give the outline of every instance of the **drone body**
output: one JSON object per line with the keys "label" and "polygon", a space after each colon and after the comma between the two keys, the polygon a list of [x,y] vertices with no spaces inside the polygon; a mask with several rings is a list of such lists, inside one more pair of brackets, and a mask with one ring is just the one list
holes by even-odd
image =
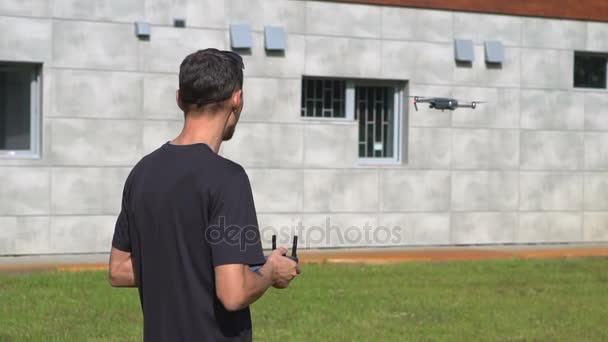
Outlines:
{"label": "drone body", "polygon": [[480,101],[474,101],[465,103],[461,103],[457,100],[452,98],[432,97],[423,97],[413,96],[414,100],[412,101],[417,112],[418,110],[417,103],[429,103],[429,108],[433,109],[442,110],[454,110],[458,108],[468,108],[475,109],[478,103],[484,103]]}

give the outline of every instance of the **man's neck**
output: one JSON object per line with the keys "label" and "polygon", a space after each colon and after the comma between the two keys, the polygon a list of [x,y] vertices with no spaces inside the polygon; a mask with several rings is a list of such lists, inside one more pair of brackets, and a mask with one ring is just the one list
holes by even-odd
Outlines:
{"label": "man's neck", "polygon": [[171,144],[178,145],[189,145],[199,143],[203,143],[207,145],[217,154],[223,140],[223,136],[227,118],[227,116],[220,113],[208,114],[200,114],[194,113],[192,114],[186,115],[183,130],[176,138],[171,141]]}

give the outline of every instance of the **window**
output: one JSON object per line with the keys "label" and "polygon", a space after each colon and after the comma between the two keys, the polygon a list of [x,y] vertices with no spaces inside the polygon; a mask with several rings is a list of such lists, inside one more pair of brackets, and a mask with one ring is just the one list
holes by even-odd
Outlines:
{"label": "window", "polygon": [[307,118],[353,120],[357,121],[358,129],[358,141],[353,141],[358,147],[358,155],[362,163],[396,163],[401,161],[402,108],[403,88],[402,83],[386,81],[348,80],[338,79],[304,78],[302,84],[302,101],[301,116]]}
{"label": "window", "polygon": [[302,85],[302,117],[320,117],[341,118],[345,117],[345,80],[317,79],[310,79],[304,78]]}
{"label": "window", "polygon": [[574,61],[574,87],[581,88],[588,88],[605,89],[606,85],[608,57],[607,55],[581,52],[575,52]]}
{"label": "window", "polygon": [[0,62],[0,156],[19,157],[38,157],[40,136],[39,126],[40,114],[40,66],[33,64],[5,63]]}

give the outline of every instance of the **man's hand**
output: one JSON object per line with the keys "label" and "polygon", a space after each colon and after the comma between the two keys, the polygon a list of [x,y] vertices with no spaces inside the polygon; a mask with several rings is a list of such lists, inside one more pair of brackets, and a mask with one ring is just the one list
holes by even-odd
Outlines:
{"label": "man's hand", "polygon": [[301,272],[296,262],[284,256],[287,251],[287,248],[280,248],[272,252],[264,266],[260,268],[258,272],[252,272],[248,265],[238,264],[228,264],[215,267],[215,275],[216,295],[228,311],[235,311],[240,310],[250,305],[263,295],[266,290],[271,286],[278,288],[287,288],[294,277]]}
{"label": "man's hand", "polygon": [[268,258],[266,263],[260,270],[264,275],[264,272],[268,272],[272,281],[273,287],[281,289],[287,288],[292,280],[300,273],[300,269],[297,263],[284,255],[289,251],[284,247],[280,247],[272,252]]}

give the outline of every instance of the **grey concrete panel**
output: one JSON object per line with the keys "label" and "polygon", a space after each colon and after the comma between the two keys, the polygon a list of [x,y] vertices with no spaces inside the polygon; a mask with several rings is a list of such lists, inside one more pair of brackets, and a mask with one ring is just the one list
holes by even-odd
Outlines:
{"label": "grey concrete panel", "polygon": [[[270,214],[260,213],[257,215],[258,219],[258,224],[261,236],[262,244],[264,249],[271,249],[272,245],[272,235],[277,235],[277,246],[291,246],[292,242],[292,237],[296,235],[300,236],[304,231],[304,227],[302,221],[301,213],[290,213]],[[299,239],[298,244],[298,251],[304,247]]]}
{"label": "grey concrete panel", "polygon": [[224,0],[144,0],[145,19],[152,23],[159,25],[172,26],[174,18],[181,18],[186,20],[186,27],[226,28],[226,16],[225,9],[226,5]]}
{"label": "grey concrete panel", "polygon": [[244,81],[244,87],[243,91],[244,101],[244,107],[241,115],[240,120],[245,121],[266,121],[289,122],[301,122],[301,79],[262,78],[252,77],[247,77]]}
{"label": "grey concrete panel", "polygon": [[488,67],[485,62],[483,57],[485,53],[483,44],[478,44],[474,46],[476,59],[470,66],[456,66],[454,70],[454,81],[460,84],[483,86],[519,87],[521,80],[521,49],[517,47],[512,47],[506,46],[504,49],[504,62],[499,66]]}
{"label": "grey concrete panel", "polygon": [[584,110],[585,110],[584,128],[587,130],[597,130],[608,131],[608,119],[607,121],[605,112],[608,107],[608,96],[603,92],[599,92],[595,93],[585,92]]}
{"label": "grey concrete panel", "polygon": [[475,212],[471,213],[453,213],[451,218],[452,244],[487,244],[510,243],[514,242],[518,226],[518,217],[517,213],[492,212]]}
{"label": "grey concrete panel", "polygon": [[50,184],[50,169],[38,167],[0,167],[0,215],[37,215],[48,214],[50,210],[49,198]]}
{"label": "grey concrete panel", "polygon": [[51,119],[51,139],[52,143],[49,156],[56,165],[83,165],[87,166],[98,165],[112,165],[123,166],[135,164],[141,157],[142,126],[135,120],[63,119]]}
{"label": "grey concrete panel", "polygon": [[311,34],[332,35],[354,37],[377,38],[381,37],[382,7],[370,5],[348,4],[330,2],[308,1],[306,8],[306,33]]}
{"label": "grey concrete panel", "polygon": [[585,241],[602,242],[608,242],[608,213],[604,212],[586,212],[583,217],[584,222],[583,229],[583,238]]}
{"label": "grey concrete panel", "polygon": [[584,140],[584,164],[586,170],[608,170],[608,133],[586,132]]}
{"label": "grey concrete panel", "polygon": [[519,179],[518,172],[486,171],[452,171],[451,207],[453,211],[509,211],[518,209],[519,199]]}
{"label": "grey concrete panel", "polygon": [[[140,45],[142,44],[135,35],[133,24],[119,24],[83,21],[71,21],[55,20],[53,24],[53,49],[48,51],[53,51],[53,66],[73,68],[88,68],[122,70],[135,70],[139,68],[140,54]],[[165,47],[165,50],[174,51]]]}
{"label": "grey concrete panel", "polygon": [[519,90],[515,89],[499,88],[473,87],[454,87],[452,93],[453,97],[463,102],[474,101],[482,101],[486,102],[478,105],[475,110],[468,108],[460,108],[452,113],[452,125],[458,127],[509,128],[519,128]]}
{"label": "grey concrete panel", "polygon": [[573,84],[573,72],[563,72],[563,70],[573,70],[573,55],[572,51],[562,50],[534,49],[521,49],[521,87],[540,88],[567,89],[571,89]]}
{"label": "grey concrete panel", "polygon": [[[393,79],[410,80],[421,83],[438,85],[452,83],[454,72],[454,60],[453,43],[438,43],[403,41],[381,41],[381,47],[374,47],[381,50],[381,63],[369,61],[357,61],[357,63],[369,63],[378,64],[381,68],[381,74],[383,78]],[[377,71],[375,75],[371,75],[367,77],[375,78],[379,77]],[[343,62],[343,57],[333,62]],[[356,50],[351,53],[356,55]]]}
{"label": "grey concrete panel", "polygon": [[304,33],[306,21],[306,7],[307,3],[303,1],[279,1],[257,0],[226,0],[227,21],[230,23],[249,23],[255,31],[262,31],[265,25],[280,26],[284,27],[288,33]]}
{"label": "grey concrete panel", "polygon": [[302,219],[303,233],[298,238],[302,241],[301,245],[305,248],[314,248],[344,246],[344,247],[355,246],[370,246],[374,245],[374,232],[377,227],[377,218],[375,214],[352,214],[320,213],[318,214],[303,214]]}
{"label": "grey concrete panel", "polygon": [[519,46],[521,43],[522,18],[513,16],[484,14],[460,12],[454,12],[454,38],[471,39],[477,44],[483,43],[486,40],[497,40],[501,41],[507,46]]}
{"label": "grey concrete panel", "polygon": [[176,103],[176,92],[179,86],[178,76],[173,74],[152,74],[148,73],[144,75],[143,84],[143,110],[145,118],[164,119],[183,120],[183,113]]}
{"label": "grey concrete panel", "polygon": [[52,29],[51,20],[15,17],[8,17],[0,16],[0,33],[0,60],[7,61],[32,62],[47,62],[51,60],[52,42]]}
{"label": "grey concrete panel", "polygon": [[418,60],[416,52],[420,50],[420,43],[408,41],[399,41],[385,40],[381,42],[381,74],[384,78],[407,80],[414,80],[419,81],[417,78],[418,71],[417,66]]}
{"label": "grey concrete panel", "polygon": [[583,175],[576,173],[536,172],[520,172],[520,210],[533,211],[538,211],[551,210],[555,211],[564,210],[583,210]]}
{"label": "grey concrete panel", "polygon": [[244,122],[237,125],[234,136],[231,141],[222,144],[221,154],[245,166],[270,167],[286,167],[301,166],[303,158],[303,125],[254,123],[248,123]]}
{"label": "grey concrete panel", "polygon": [[545,131],[522,131],[520,136],[521,140],[520,146],[521,164],[521,169],[534,170],[578,170],[583,167],[584,155],[583,133],[573,132]]}
{"label": "grey concrete panel", "polygon": [[252,188],[257,212],[295,212],[299,210],[300,206],[302,191],[302,171],[298,169],[251,169],[247,171]]}
{"label": "grey concrete panel", "polygon": [[497,91],[497,99],[495,117],[491,124],[493,127],[504,128],[520,128],[520,109],[521,105],[520,96],[520,89],[500,88]]}
{"label": "grey concrete panel", "polygon": [[283,52],[267,52],[264,48],[264,42],[263,33],[257,33],[252,33],[254,46],[249,53],[244,53],[242,56],[244,61],[245,67],[244,73],[246,77],[253,77],[257,76],[266,77],[284,77],[300,78],[303,73],[305,64],[306,48],[307,48],[304,36],[293,34],[288,34],[286,50]]}
{"label": "grey concrete panel", "polygon": [[143,124],[143,147],[142,156],[150,153],[157,149],[167,142],[172,140],[178,136],[183,127],[183,121],[145,121]]}
{"label": "grey concrete panel", "polygon": [[412,171],[390,170],[382,170],[381,175],[381,210],[386,211],[402,211],[406,212],[421,211],[447,211],[450,207],[450,173],[446,171]]}
{"label": "grey concrete panel", "polygon": [[541,213],[538,212],[534,213],[520,213],[519,228],[517,235],[517,242],[522,243],[562,242],[576,242],[582,240],[582,214],[578,213],[557,212]]}
{"label": "grey concrete panel", "polygon": [[[448,11],[407,8],[393,7],[381,7],[382,15],[381,21],[382,37],[386,39],[438,42],[452,42],[453,38],[452,27],[453,13]],[[369,21],[368,25],[374,24]]]}
{"label": "grey concrete panel", "polygon": [[358,128],[356,124],[310,124],[304,126],[304,164],[310,166],[330,167],[334,166],[339,167],[353,167],[357,164],[358,156]]}
{"label": "grey concrete panel", "polygon": [[0,217],[0,255],[40,254],[47,253],[55,253],[50,243],[51,237],[49,226],[49,217],[45,216],[9,216],[7,217]]}
{"label": "grey concrete panel", "polygon": [[608,210],[608,173],[606,172],[601,173],[597,172],[584,174],[584,209],[592,211]]}
{"label": "grey concrete panel", "polygon": [[448,84],[452,82],[454,72],[453,49],[453,45],[449,43],[447,44],[425,43],[416,43],[414,49],[408,52],[416,55],[416,71],[414,81],[432,84]]}
{"label": "grey concrete panel", "polygon": [[585,94],[581,93],[561,91],[537,90],[522,90],[521,95],[521,127],[528,129],[552,129],[579,130],[583,129],[584,123],[585,110],[584,106],[585,100]]}
{"label": "grey concrete panel", "polygon": [[86,71],[55,69],[53,73],[53,98],[51,110],[46,116],[59,116],[107,118],[133,118],[141,116],[142,106],[143,76],[136,73]]}
{"label": "grey concrete panel", "polygon": [[53,17],[58,18],[83,19],[92,20],[101,20],[123,22],[133,22],[142,20],[144,17],[144,1],[138,0],[99,0],[91,1],[69,0],[52,0],[52,9]]}
{"label": "grey concrete panel", "polygon": [[111,248],[111,244],[117,216],[112,215],[104,216],[90,216],[57,216],[51,217],[50,230],[51,234],[51,248],[54,253],[108,253]]}
{"label": "grey concrete panel", "polygon": [[378,208],[378,173],[374,170],[321,169],[317,170],[303,170],[303,190],[302,211],[307,212],[375,212]]}
{"label": "grey concrete panel", "polygon": [[459,169],[517,169],[519,166],[519,131],[515,130],[454,129],[452,133],[452,168]]}
{"label": "grey concrete panel", "polygon": [[527,47],[542,48],[575,49],[584,49],[586,36],[586,23],[581,21],[553,19],[539,18],[530,18],[523,18],[523,31],[522,35],[523,39],[522,45]]}
{"label": "grey concrete panel", "polygon": [[[428,106],[424,105],[419,105],[419,111],[415,110],[412,99],[408,99],[408,111],[409,127],[431,127],[435,126],[444,127],[450,127],[452,111],[441,111],[428,109]],[[451,96],[451,87],[445,86],[435,86],[423,85],[410,82],[408,85],[408,96],[426,96],[449,97]]]}
{"label": "grey concrete panel", "polygon": [[8,15],[29,16],[33,16],[37,17],[44,16],[48,16],[50,12],[50,6],[51,2],[47,0],[3,0],[0,4],[0,15]]}
{"label": "grey concrete panel", "polygon": [[112,168],[108,167],[98,168],[87,168],[79,167],[69,168],[54,168],[52,171],[51,184],[51,205],[52,213],[58,215],[82,215],[86,214],[101,215],[117,215],[120,211],[123,190],[125,181],[131,168]]}
{"label": "grey concrete panel", "polygon": [[178,29],[171,27],[152,27],[152,35],[149,42],[141,43],[142,59],[142,69],[149,72],[163,72],[178,73],[180,64],[186,56],[199,50],[207,48],[216,48],[222,50],[227,48],[227,35],[226,31],[206,29],[196,29],[188,28]]}
{"label": "grey concrete panel", "polygon": [[449,168],[451,161],[451,130],[443,128],[431,128],[411,127],[408,132],[407,140],[408,154],[407,165],[412,168],[435,169],[445,169]]}
{"label": "grey concrete panel", "polygon": [[591,51],[604,52],[608,51],[608,40],[605,39],[608,35],[608,24],[601,22],[586,22],[587,29],[586,42],[586,49],[584,50]]}
{"label": "grey concrete panel", "polygon": [[306,42],[305,75],[341,77],[368,77],[373,78],[380,74],[382,63],[378,63],[381,58],[381,41],[364,39],[315,36],[306,36]]}
{"label": "grey concrete panel", "polygon": [[416,213],[392,214],[386,213],[380,215],[378,219],[378,227],[384,227],[390,229],[392,236],[395,240],[401,238],[401,245],[445,245],[450,244],[450,215],[445,213]]}
{"label": "grey concrete panel", "polygon": [[[15,216],[5,217],[0,216],[0,255],[12,255],[17,253],[16,242],[16,237],[18,233],[17,220],[20,218]],[[24,216],[20,217],[23,218]]]}

